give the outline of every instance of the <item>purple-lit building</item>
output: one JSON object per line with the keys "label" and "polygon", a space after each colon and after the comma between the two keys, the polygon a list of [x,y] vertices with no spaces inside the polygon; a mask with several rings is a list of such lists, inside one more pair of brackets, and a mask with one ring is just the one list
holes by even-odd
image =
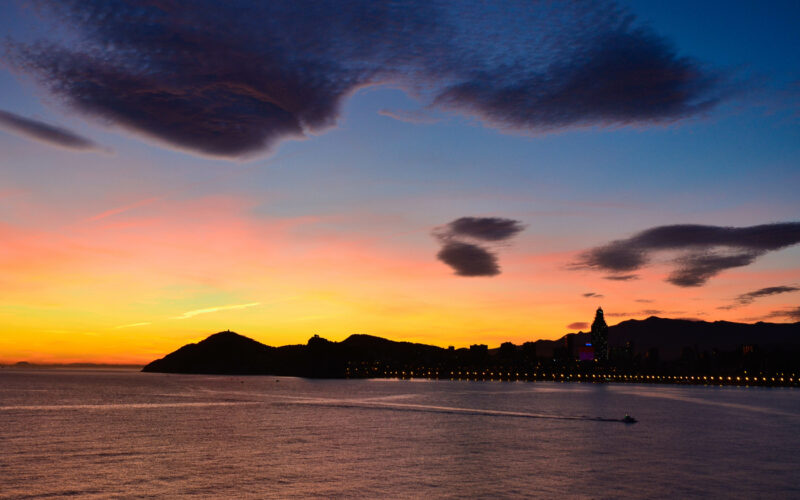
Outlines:
{"label": "purple-lit building", "polygon": [[579,347],[578,353],[578,357],[579,361],[594,361],[594,351],[593,347],[591,343],[587,342]]}

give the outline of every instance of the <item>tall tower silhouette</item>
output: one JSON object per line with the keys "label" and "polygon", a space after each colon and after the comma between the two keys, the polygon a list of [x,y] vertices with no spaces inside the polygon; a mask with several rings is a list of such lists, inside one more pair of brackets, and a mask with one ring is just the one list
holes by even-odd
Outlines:
{"label": "tall tower silhouette", "polygon": [[603,362],[608,360],[608,327],[604,319],[604,314],[602,308],[598,307],[595,318],[591,327],[591,340],[594,352],[595,360],[598,361]]}

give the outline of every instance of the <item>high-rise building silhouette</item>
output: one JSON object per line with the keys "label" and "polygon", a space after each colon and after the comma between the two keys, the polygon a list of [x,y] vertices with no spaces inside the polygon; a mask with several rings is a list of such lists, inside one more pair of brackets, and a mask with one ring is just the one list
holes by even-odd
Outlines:
{"label": "high-rise building silhouette", "polygon": [[604,314],[602,308],[598,307],[595,318],[591,327],[591,340],[594,352],[594,357],[596,361],[604,362],[608,360],[608,327],[604,319]]}

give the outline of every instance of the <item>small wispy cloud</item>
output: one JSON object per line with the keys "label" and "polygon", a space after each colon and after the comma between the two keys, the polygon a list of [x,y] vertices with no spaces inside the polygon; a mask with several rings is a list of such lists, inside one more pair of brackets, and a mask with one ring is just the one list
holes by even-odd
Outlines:
{"label": "small wispy cloud", "polygon": [[800,307],[794,307],[781,310],[777,310],[773,311],[759,319],[773,319],[782,318],[787,319],[793,321],[800,321]]}
{"label": "small wispy cloud", "polygon": [[[622,317],[645,316],[652,316],[667,313],[667,311],[665,311],[654,309],[645,309],[637,312],[606,312],[604,316],[611,317]],[[678,313],[677,311],[673,313]]]}
{"label": "small wispy cloud", "polygon": [[8,111],[0,110],[0,128],[13,133],[47,144],[65,149],[76,151],[88,151],[109,152],[111,151],[98,145],[90,139],[81,136],[65,128],[24,117]]}
{"label": "small wispy cloud", "polygon": [[88,218],[87,221],[92,222],[112,216],[137,208],[148,205],[160,200],[162,198],[154,197],[144,199],[134,203],[105,211]]}
{"label": "small wispy cloud", "polygon": [[800,287],[794,286],[771,286],[739,295],[736,299],[736,305],[747,305],[762,297],[793,292],[800,291]]}
{"label": "small wispy cloud", "polygon": [[187,319],[199,315],[212,313],[229,310],[243,309],[260,305],[260,302],[255,302],[251,303],[220,306],[198,309],[186,312],[171,319]]}
{"label": "small wispy cloud", "polygon": [[586,322],[574,322],[567,325],[567,329],[574,330],[583,330],[588,328],[589,324]]}
{"label": "small wispy cloud", "polygon": [[127,324],[114,327],[114,329],[122,329],[136,327],[149,325],[152,323],[150,322],[139,322],[137,323]]}
{"label": "small wispy cloud", "polygon": [[615,281],[630,281],[639,279],[638,275],[632,274],[628,274],[626,275],[612,275],[604,276],[603,279]]}
{"label": "small wispy cloud", "polygon": [[441,119],[425,111],[415,110],[400,110],[380,109],[377,114],[384,116],[403,122],[415,124],[432,124],[441,121]]}

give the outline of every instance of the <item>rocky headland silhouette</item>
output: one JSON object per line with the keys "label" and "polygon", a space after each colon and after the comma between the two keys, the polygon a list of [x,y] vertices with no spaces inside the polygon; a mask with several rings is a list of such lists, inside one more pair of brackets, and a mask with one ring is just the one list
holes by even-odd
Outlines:
{"label": "rocky headland silhouette", "polygon": [[644,320],[624,321],[608,328],[609,357],[607,361],[580,360],[581,348],[590,340],[588,332],[570,333],[557,340],[540,340],[517,345],[507,342],[494,349],[479,345],[456,349],[416,343],[394,341],[370,335],[355,334],[340,342],[333,342],[315,335],[305,345],[269,346],[231,331],[219,332],[197,343],[189,344],[143,367],[144,372],[200,374],[269,375],[326,378],[408,377],[502,379],[564,379],[586,379],[604,380],[618,376],[633,380],[642,373],[660,377],[659,381],[707,379],[735,381],[737,376],[750,382],[759,375],[772,386],[791,381],[795,386],[800,368],[800,323],[757,323],[709,322],[651,317]]}

